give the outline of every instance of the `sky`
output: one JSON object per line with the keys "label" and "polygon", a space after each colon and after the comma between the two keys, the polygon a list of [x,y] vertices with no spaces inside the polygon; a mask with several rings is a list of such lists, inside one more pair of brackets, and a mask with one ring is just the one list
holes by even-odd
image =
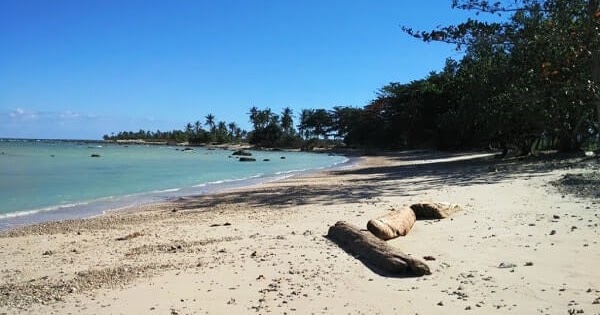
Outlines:
{"label": "sky", "polygon": [[453,46],[441,43],[424,43],[403,33],[400,25],[426,30],[466,20],[470,13],[451,9],[451,0],[412,1],[384,0],[164,0],[85,0],[2,0],[0,4],[0,138],[89,139],[99,139],[105,134],[126,130],[164,130],[183,129],[188,122],[202,121],[209,112],[216,116],[216,121],[234,122],[243,128],[250,129],[247,113],[250,107],[269,108],[278,113],[287,106],[297,113],[306,108],[331,108],[335,106],[364,106],[375,97],[378,89],[391,82],[405,83],[426,77],[429,72],[441,70],[447,57],[459,59],[461,55]]}

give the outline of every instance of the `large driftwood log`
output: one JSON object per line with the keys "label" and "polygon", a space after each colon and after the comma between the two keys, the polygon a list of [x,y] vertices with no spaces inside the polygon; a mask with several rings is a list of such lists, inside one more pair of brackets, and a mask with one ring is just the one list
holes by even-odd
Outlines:
{"label": "large driftwood log", "polygon": [[395,238],[399,236],[405,236],[410,230],[414,224],[416,219],[414,211],[410,208],[403,208],[403,209],[390,212],[385,215],[378,217],[379,218],[369,220],[367,224],[367,229],[376,236],[383,240],[387,240]]}
{"label": "large driftwood log", "polygon": [[339,221],[328,229],[328,237],[349,253],[356,255],[365,263],[387,274],[396,275],[414,275],[419,276],[431,274],[429,267],[423,262],[389,246],[386,242],[381,240],[370,233],[362,230],[344,221]]}
{"label": "large driftwood log", "polygon": [[459,205],[455,204],[447,203],[420,203],[409,206],[414,212],[417,219],[443,219],[448,217],[456,212],[463,210]]}

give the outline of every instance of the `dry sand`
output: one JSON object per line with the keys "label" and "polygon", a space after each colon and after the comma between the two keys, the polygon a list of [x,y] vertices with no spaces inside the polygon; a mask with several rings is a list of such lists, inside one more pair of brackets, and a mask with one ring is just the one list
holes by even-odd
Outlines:
{"label": "dry sand", "polygon": [[[307,314],[432,314],[461,312],[487,314],[600,314],[600,288],[599,199],[565,194],[549,183],[560,179],[567,173],[598,173],[597,162],[590,163],[559,160],[497,161],[483,155],[460,155],[420,152],[405,152],[390,156],[364,157],[359,165],[351,169],[322,172],[213,195],[196,197],[114,213],[93,219],[41,224],[13,230],[0,235],[0,314],[238,314],[242,313]],[[444,201],[461,204],[465,210],[445,220],[418,221],[407,236],[388,241],[390,245],[417,257],[432,256],[435,260],[427,261],[433,275],[412,278],[390,277],[378,274],[325,238],[328,227],[341,219],[364,228],[369,219],[380,216],[390,210],[423,201]]]}

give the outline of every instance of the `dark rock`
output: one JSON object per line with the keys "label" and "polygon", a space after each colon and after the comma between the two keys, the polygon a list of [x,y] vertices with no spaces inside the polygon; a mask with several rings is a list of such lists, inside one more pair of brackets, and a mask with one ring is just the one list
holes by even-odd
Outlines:
{"label": "dark rock", "polygon": [[252,153],[249,152],[244,150],[237,150],[232,153],[233,156],[252,156]]}
{"label": "dark rock", "polygon": [[255,162],[256,160],[255,158],[245,157],[240,157],[239,160],[241,162]]}
{"label": "dark rock", "polygon": [[98,158],[101,157],[100,154],[91,154],[90,157]]}
{"label": "dark rock", "polygon": [[189,147],[187,147],[181,150],[182,151],[193,151],[193,149]]}
{"label": "dark rock", "polygon": [[281,156],[280,159],[286,159],[286,157],[285,156]]}
{"label": "dark rock", "polygon": [[267,162],[271,160],[269,159],[263,159],[263,161]]}

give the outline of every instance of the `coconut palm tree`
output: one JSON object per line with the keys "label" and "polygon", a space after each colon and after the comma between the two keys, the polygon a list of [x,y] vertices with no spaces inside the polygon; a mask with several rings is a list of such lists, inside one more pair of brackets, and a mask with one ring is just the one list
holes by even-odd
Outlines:
{"label": "coconut palm tree", "polygon": [[281,121],[281,126],[284,130],[285,134],[291,134],[293,130],[293,120],[292,115],[293,117],[293,112],[291,108],[287,107],[285,107],[282,112]]}
{"label": "coconut palm tree", "polygon": [[199,135],[201,128],[201,123],[198,119],[194,124],[195,128],[195,134],[196,136]]}
{"label": "coconut palm tree", "polygon": [[215,117],[213,114],[209,113],[209,114],[205,116],[206,122],[205,120],[205,125],[209,126],[211,133],[214,132],[216,126],[215,125]]}

